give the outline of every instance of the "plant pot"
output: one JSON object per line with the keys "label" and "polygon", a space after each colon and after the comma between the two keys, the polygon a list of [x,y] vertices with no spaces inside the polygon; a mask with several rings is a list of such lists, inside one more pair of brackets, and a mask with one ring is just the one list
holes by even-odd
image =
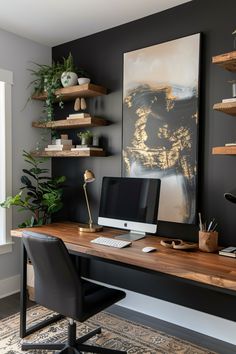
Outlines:
{"label": "plant pot", "polygon": [[91,145],[92,141],[92,137],[82,137],[81,140],[81,145]]}
{"label": "plant pot", "polygon": [[76,73],[72,72],[63,72],[61,76],[61,82],[63,87],[68,87],[77,85],[77,83],[78,77]]}
{"label": "plant pot", "polygon": [[90,79],[89,78],[81,77],[79,78],[78,79],[78,84],[81,85],[90,83]]}

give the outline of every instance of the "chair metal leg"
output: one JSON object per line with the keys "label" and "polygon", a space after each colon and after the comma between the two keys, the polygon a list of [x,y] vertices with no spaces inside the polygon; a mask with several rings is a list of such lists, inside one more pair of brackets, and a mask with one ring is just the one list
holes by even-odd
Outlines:
{"label": "chair metal leg", "polygon": [[96,334],[100,334],[101,332],[101,327],[99,327],[82,336],[76,340],[76,344],[84,343],[85,342],[89,339],[96,335]]}
{"label": "chair metal leg", "polygon": [[55,350],[59,350],[65,348],[65,344],[58,343],[41,343],[43,344],[37,343],[23,343],[21,347],[22,352],[23,351],[35,349],[44,350],[42,349]]}
{"label": "chair metal leg", "polygon": [[77,344],[77,348],[79,351],[93,353],[110,354],[127,354],[127,352],[125,351],[116,350],[100,347],[92,345],[79,344],[78,346]]}
{"label": "chair metal leg", "polygon": [[31,326],[31,327],[27,328],[26,318],[27,310],[27,253],[24,245],[22,241],[21,244],[21,253],[22,258],[21,271],[20,292],[20,337],[23,338],[49,325],[50,324],[55,322],[64,318],[65,316],[58,314],[54,315],[48,319],[44,320],[37,324]]}
{"label": "chair metal leg", "polygon": [[23,351],[36,349],[43,350],[43,349],[50,350],[60,350],[59,354],[82,354],[82,352],[94,353],[109,354],[127,354],[127,351],[114,350],[93,345],[82,344],[92,337],[97,334],[101,334],[101,327],[99,327],[81,337],[76,340],[76,323],[70,318],[68,326],[68,340],[66,344],[58,343],[23,343],[21,348]]}
{"label": "chair metal leg", "polygon": [[74,347],[76,343],[76,323],[74,321],[70,319],[69,321],[68,328],[68,340],[67,342],[69,347]]}
{"label": "chair metal leg", "polygon": [[58,353],[59,354],[74,354],[75,353],[75,349],[68,346],[66,346],[63,350]]}
{"label": "chair metal leg", "polygon": [[57,354],[83,354],[76,349],[68,346],[65,347],[67,348],[65,348],[61,351]]}

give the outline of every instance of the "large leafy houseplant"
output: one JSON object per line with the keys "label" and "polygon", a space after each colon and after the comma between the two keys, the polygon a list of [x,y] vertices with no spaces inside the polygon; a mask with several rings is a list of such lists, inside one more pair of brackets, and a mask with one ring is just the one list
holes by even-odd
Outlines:
{"label": "large leafy houseplant", "polygon": [[0,204],[1,207],[8,208],[12,206],[18,206],[20,211],[31,211],[31,218],[22,223],[19,227],[31,227],[45,224],[49,222],[52,214],[60,210],[63,206],[62,199],[62,195],[63,191],[61,185],[65,180],[64,176],[53,178],[44,174],[48,173],[48,169],[39,167],[45,162],[45,159],[36,159],[30,154],[25,151],[23,153],[24,160],[30,165],[30,169],[23,169],[24,174],[21,178],[21,183],[24,185],[20,188],[20,192],[14,196],[9,196],[5,201]]}

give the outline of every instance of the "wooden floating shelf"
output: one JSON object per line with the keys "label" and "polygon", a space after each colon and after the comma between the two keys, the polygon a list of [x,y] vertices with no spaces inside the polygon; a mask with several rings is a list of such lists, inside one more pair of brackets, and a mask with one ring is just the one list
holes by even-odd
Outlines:
{"label": "wooden floating shelf", "polygon": [[108,124],[108,123],[105,119],[97,117],[84,117],[86,118],[70,119],[66,119],[54,121],[46,122],[42,122],[36,121],[32,122],[32,126],[35,128],[42,128],[63,129],[72,129],[76,128],[89,127],[104,126]]}
{"label": "wooden floating shelf", "polygon": [[234,52],[231,52],[219,55],[212,57],[212,63],[220,66],[227,70],[232,71],[236,71],[236,51],[232,51]]}
{"label": "wooden floating shelf", "polygon": [[32,156],[37,157],[101,157],[106,156],[106,155],[105,151],[85,151],[75,151],[65,150],[63,151],[33,151],[31,152]]}
{"label": "wooden floating shelf", "polygon": [[236,146],[223,146],[221,147],[214,147],[212,150],[212,154],[215,155],[236,155]]}
{"label": "wooden floating shelf", "polygon": [[219,111],[223,112],[230,115],[236,115],[236,102],[228,102],[226,103],[218,103],[214,104],[213,109]]}
{"label": "wooden floating shelf", "polygon": [[[58,89],[55,93],[63,100],[61,101],[67,101],[76,99],[78,97],[84,97],[82,98],[90,97],[94,97],[104,95],[108,94],[107,93],[107,89],[101,86],[89,83],[89,84],[78,85],[69,87],[62,88]],[[42,100],[42,101],[46,100],[47,96],[46,92],[43,93],[38,95],[36,95],[32,96],[32,99],[38,100]]]}

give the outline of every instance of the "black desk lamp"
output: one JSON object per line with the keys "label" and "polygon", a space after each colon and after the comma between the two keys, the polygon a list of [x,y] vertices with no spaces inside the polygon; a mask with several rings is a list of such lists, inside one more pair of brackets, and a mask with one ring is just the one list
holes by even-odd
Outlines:
{"label": "black desk lamp", "polygon": [[93,224],[90,207],[88,199],[87,190],[87,184],[92,182],[95,181],[95,177],[94,173],[90,170],[86,170],[84,173],[84,182],[83,186],[86,202],[89,218],[88,224],[83,224],[79,226],[79,231],[82,232],[97,232],[102,230],[102,226],[97,225]]}

